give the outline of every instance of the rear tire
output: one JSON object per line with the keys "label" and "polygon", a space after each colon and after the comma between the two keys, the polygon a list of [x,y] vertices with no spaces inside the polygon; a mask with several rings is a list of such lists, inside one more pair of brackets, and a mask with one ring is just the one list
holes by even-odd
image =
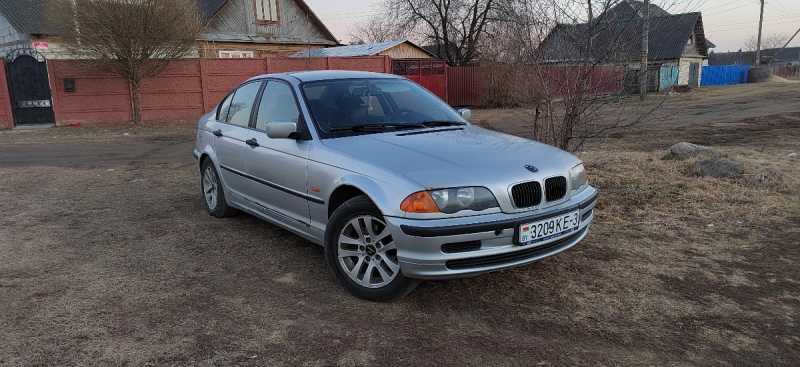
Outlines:
{"label": "rear tire", "polygon": [[216,169],[211,159],[207,159],[202,163],[201,174],[201,188],[206,208],[209,214],[214,217],[219,218],[232,216],[238,213],[237,209],[229,207],[226,201],[225,196],[224,189]]}
{"label": "rear tire", "polygon": [[338,280],[351,294],[366,300],[378,302],[389,302],[397,300],[410,292],[419,284],[419,280],[408,278],[402,274],[397,257],[397,249],[380,210],[367,196],[361,195],[347,201],[335,210],[330,219],[325,235],[325,256],[329,266]]}

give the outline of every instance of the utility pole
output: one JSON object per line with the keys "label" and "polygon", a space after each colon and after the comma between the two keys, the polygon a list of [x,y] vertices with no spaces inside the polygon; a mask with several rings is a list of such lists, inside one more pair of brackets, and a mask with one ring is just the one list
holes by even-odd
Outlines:
{"label": "utility pole", "polygon": [[782,48],[775,53],[770,60],[770,62],[774,62],[777,58],[779,54],[783,52],[784,50],[793,39],[800,33],[800,29],[798,29],[790,39],[784,44]]}
{"label": "utility pole", "polygon": [[760,13],[759,26],[757,44],[755,66],[758,67],[760,66],[761,58],[761,50],[762,28],[763,22],[764,4],[764,0],[760,0]]}
{"label": "utility pole", "polygon": [[649,20],[649,0],[644,0],[643,5],[643,32],[641,56],[640,78],[639,82],[640,90],[639,92],[641,101],[646,100],[648,77],[648,66]]}

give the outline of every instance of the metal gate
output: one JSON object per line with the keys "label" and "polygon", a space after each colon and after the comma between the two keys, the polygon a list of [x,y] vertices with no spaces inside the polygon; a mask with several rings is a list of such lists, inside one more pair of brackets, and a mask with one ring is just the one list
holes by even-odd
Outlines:
{"label": "metal gate", "polygon": [[444,61],[418,60],[411,61],[407,60],[393,60],[393,73],[397,75],[401,75],[421,85],[445,101],[447,100],[447,84],[446,65]]}
{"label": "metal gate", "polygon": [[15,125],[50,123],[54,123],[55,119],[52,106],[51,95],[46,64],[43,60],[39,60],[35,57],[26,54],[20,55],[7,55],[6,64],[8,85],[13,117]]}

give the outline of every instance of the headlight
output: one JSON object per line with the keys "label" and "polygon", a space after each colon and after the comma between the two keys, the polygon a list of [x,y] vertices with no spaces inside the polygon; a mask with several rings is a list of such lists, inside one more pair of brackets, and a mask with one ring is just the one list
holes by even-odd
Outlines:
{"label": "headlight", "polygon": [[579,164],[570,170],[571,184],[572,191],[574,192],[582,190],[587,184],[587,177],[585,169],[583,164]]}
{"label": "headlight", "polygon": [[421,191],[408,196],[401,205],[401,211],[422,213],[439,212],[450,214],[465,210],[481,211],[490,208],[497,207],[498,203],[493,195],[487,188],[481,187],[464,187],[460,188],[453,188],[425,191]]}

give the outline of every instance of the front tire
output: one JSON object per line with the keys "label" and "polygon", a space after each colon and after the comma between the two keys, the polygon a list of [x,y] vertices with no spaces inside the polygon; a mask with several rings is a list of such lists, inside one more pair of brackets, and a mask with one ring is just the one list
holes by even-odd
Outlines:
{"label": "front tire", "polygon": [[203,163],[201,169],[201,187],[205,205],[208,212],[212,217],[220,218],[232,216],[238,213],[236,209],[228,206],[225,197],[224,189],[218,174],[211,159],[206,159]]}
{"label": "front tire", "polygon": [[336,278],[351,294],[366,300],[378,302],[389,302],[399,299],[410,292],[419,284],[418,280],[405,277],[401,271],[397,257],[397,249],[382,214],[375,204],[364,194],[347,201],[334,211],[328,224],[325,236],[325,257]]}

